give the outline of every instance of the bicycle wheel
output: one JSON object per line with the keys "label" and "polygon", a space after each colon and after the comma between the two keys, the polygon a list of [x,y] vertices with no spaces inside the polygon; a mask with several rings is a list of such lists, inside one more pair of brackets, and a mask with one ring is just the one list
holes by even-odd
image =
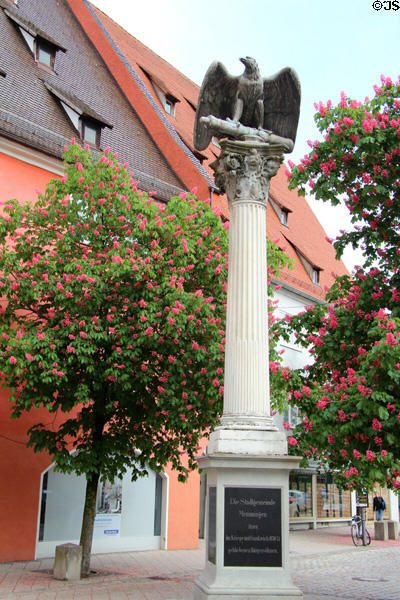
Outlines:
{"label": "bicycle wheel", "polygon": [[357,525],[353,523],[351,526],[351,535],[353,543],[355,546],[359,546],[362,542],[362,540],[359,535],[358,527]]}
{"label": "bicycle wheel", "polygon": [[366,539],[367,545],[370,545],[371,543],[371,538],[370,534],[366,528]]}

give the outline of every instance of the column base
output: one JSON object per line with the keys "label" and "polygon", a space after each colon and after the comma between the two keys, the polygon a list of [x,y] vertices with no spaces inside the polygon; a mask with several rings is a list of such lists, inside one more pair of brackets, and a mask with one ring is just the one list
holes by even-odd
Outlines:
{"label": "column base", "polygon": [[227,414],[223,414],[220,421],[220,425],[216,428],[221,429],[259,429],[273,431],[278,431],[278,428],[274,425],[272,416],[264,414],[234,414],[231,413]]}
{"label": "column base", "polygon": [[251,456],[266,456],[287,455],[287,439],[285,433],[276,429],[244,428],[228,428],[218,427],[211,433],[206,452],[208,455],[217,454],[227,454]]}

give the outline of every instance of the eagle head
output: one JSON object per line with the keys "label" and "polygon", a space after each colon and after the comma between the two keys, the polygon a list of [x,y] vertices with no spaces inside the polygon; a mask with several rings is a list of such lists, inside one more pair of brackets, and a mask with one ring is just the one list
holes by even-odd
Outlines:
{"label": "eagle head", "polygon": [[248,56],[238,59],[244,64],[245,68],[245,72],[247,76],[251,76],[253,78],[260,77],[260,74],[257,62],[254,58]]}

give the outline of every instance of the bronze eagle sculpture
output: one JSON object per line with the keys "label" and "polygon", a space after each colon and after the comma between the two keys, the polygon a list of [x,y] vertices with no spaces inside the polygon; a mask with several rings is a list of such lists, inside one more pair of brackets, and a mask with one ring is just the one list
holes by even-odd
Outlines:
{"label": "bronze eagle sculpture", "polygon": [[284,68],[272,77],[262,78],[256,61],[252,57],[239,58],[246,68],[241,76],[231,76],[221,62],[213,62],[206,73],[200,90],[194,130],[194,144],[197,150],[204,150],[209,145],[213,134],[202,118],[211,116],[243,125],[247,127],[268,131],[278,136],[295,141],[300,109],[300,84],[296,74],[291,68]]}

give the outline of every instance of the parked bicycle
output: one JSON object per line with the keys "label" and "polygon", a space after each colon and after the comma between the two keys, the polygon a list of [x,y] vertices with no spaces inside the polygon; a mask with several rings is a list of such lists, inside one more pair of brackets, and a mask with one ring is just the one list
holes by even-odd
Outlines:
{"label": "parked bicycle", "polygon": [[[365,525],[365,523],[359,515],[357,515],[352,517],[351,531],[351,535],[353,543],[356,546],[362,545],[370,545],[371,541],[371,537]],[[364,544],[363,527],[365,528],[365,544]]]}

